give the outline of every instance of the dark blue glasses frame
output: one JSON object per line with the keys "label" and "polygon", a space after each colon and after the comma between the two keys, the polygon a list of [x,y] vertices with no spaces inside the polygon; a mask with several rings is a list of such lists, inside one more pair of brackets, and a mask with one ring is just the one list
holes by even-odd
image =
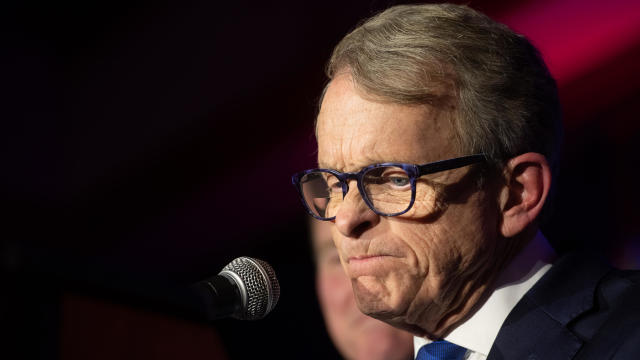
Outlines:
{"label": "dark blue glasses frame", "polygon": [[[369,208],[376,214],[389,217],[403,214],[410,210],[415,202],[416,184],[416,179],[421,176],[438,172],[459,168],[486,160],[485,154],[475,154],[456,158],[438,161],[421,165],[390,162],[370,165],[357,172],[347,172],[343,173],[335,170],[319,168],[302,171],[292,176],[292,183],[297,190],[304,207],[311,216],[319,220],[329,221],[335,219],[335,216],[327,218],[318,216],[310,209],[306,201],[300,181],[305,175],[315,172],[327,172],[337,177],[341,185],[344,199],[349,190],[348,180],[355,179],[357,182],[357,187],[361,196]],[[411,186],[411,197],[410,202],[405,210],[390,214],[377,211],[364,190],[363,179],[365,174],[373,169],[388,166],[400,167],[405,171],[409,177]]]}

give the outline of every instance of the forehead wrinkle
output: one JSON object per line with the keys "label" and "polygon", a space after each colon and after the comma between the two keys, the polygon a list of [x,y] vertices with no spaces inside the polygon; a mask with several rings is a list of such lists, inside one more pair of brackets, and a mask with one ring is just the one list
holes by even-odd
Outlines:
{"label": "forehead wrinkle", "polygon": [[348,172],[356,172],[368,165],[380,162],[380,157],[375,155],[378,151],[377,145],[380,140],[375,136],[368,137],[366,136],[361,136],[363,132],[356,131],[352,132],[347,141],[343,141],[341,150],[343,155],[342,159],[349,159],[343,163],[343,167],[337,170]]}
{"label": "forehead wrinkle", "polygon": [[[318,167],[332,169],[340,171],[345,168],[344,152],[341,147],[333,146],[326,146],[322,148],[322,152],[319,151],[318,162]],[[332,134],[334,138],[332,141],[333,144],[344,144],[344,137],[342,133],[338,134],[340,135]],[[320,143],[320,140],[317,142]]]}
{"label": "forehead wrinkle", "polygon": [[385,162],[398,162],[420,164],[445,159],[451,152],[451,131],[448,119],[451,114],[447,109],[441,109],[426,105],[402,105],[371,100],[355,89],[349,78],[335,78],[329,86],[318,116],[317,130],[319,150],[318,162],[320,167],[331,168],[340,171],[355,172],[368,165]]}
{"label": "forehead wrinkle", "polygon": [[[418,163],[415,146],[401,147],[397,146],[398,141],[403,142],[405,138],[409,142],[422,130],[420,124],[390,117],[389,121],[382,126],[374,129],[366,127],[366,122],[358,123],[356,127],[342,125],[338,132],[336,128],[331,128],[332,143],[339,146],[329,146],[324,148],[324,156],[320,164],[339,171],[348,172],[355,172],[368,165],[387,162],[399,162]],[[403,122],[405,126],[398,126],[397,120]],[[425,138],[425,142],[429,140]]]}

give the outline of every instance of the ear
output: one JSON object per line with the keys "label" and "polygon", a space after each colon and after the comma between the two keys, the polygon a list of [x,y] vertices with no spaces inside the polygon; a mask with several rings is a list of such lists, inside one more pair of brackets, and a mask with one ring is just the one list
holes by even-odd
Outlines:
{"label": "ear", "polygon": [[513,237],[521,232],[534,222],[542,209],[551,185],[551,171],[544,155],[537,153],[525,153],[509,160],[505,170],[505,186],[501,194],[500,203],[503,219],[500,231],[504,237]]}

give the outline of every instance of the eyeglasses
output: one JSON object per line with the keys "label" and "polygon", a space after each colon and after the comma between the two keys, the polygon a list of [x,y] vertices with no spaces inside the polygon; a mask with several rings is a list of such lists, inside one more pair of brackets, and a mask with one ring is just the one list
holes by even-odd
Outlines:
{"label": "eyeglasses", "polygon": [[296,187],[304,206],[309,214],[318,220],[334,220],[339,207],[349,191],[348,181],[352,179],[356,179],[358,189],[364,201],[372,211],[381,216],[395,216],[403,214],[409,211],[416,201],[416,192],[420,201],[428,197],[426,191],[417,191],[417,179],[424,175],[459,168],[486,160],[485,154],[476,154],[419,165],[400,163],[385,163],[369,165],[358,172],[343,173],[330,169],[313,169],[300,172],[292,175],[292,183]]}

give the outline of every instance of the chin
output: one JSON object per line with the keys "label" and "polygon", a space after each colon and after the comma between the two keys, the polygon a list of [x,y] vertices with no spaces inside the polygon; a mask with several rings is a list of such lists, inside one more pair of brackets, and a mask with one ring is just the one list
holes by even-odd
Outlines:
{"label": "chin", "polygon": [[404,304],[400,296],[389,291],[378,279],[371,277],[360,277],[352,283],[357,305],[361,312],[371,317],[384,321],[395,318],[405,312],[408,304]]}

